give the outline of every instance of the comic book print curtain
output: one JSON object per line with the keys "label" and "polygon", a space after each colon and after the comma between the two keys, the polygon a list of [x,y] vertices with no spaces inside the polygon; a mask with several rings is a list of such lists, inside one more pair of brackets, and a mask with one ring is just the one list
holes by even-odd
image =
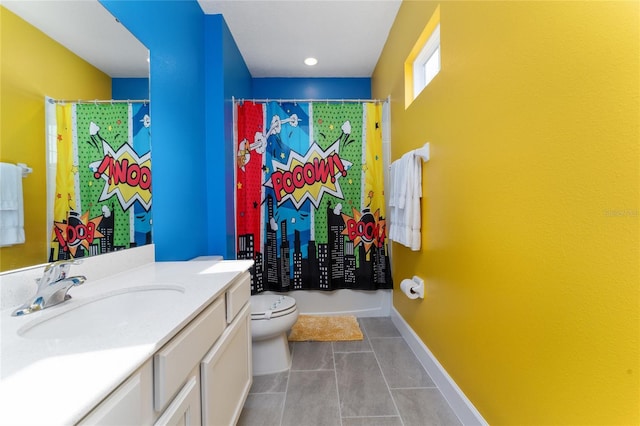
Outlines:
{"label": "comic book print curtain", "polygon": [[57,153],[53,223],[49,261],[85,257],[151,243],[151,165],[149,104],[123,102],[97,103],[69,103],[56,105]]}
{"label": "comic book print curtain", "polygon": [[363,290],[389,289],[393,287],[388,254],[385,220],[381,118],[382,105],[378,103],[278,102],[262,103],[245,101],[236,103],[236,213],[237,259],[254,259],[252,278],[252,294],[267,291],[358,289]]}

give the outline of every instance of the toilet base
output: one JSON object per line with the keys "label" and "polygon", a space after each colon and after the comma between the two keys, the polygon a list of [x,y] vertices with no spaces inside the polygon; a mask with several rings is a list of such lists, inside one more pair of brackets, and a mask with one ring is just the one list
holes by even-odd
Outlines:
{"label": "toilet base", "polygon": [[291,356],[286,331],[273,338],[255,341],[252,341],[252,357],[253,375],[256,376],[276,373],[290,370],[291,364]]}

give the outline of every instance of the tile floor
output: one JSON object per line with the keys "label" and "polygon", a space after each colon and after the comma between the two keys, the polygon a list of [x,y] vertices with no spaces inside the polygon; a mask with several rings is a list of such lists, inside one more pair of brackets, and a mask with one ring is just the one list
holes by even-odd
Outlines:
{"label": "tile floor", "polygon": [[292,342],[292,366],[290,371],[273,375],[256,376],[239,421],[239,426],[364,426],[461,425],[459,421],[442,395],[400,334],[389,317],[359,318],[360,326],[364,335],[364,341],[346,342]]}

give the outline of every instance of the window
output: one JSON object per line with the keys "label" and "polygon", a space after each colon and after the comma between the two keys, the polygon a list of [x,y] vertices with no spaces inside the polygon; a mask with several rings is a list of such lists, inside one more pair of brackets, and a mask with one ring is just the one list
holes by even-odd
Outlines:
{"label": "window", "polygon": [[438,5],[435,10],[407,58],[404,65],[405,77],[405,109],[411,104],[439,72],[441,68],[440,29],[440,6]]}
{"label": "window", "polygon": [[413,63],[413,79],[414,83],[413,94],[414,100],[420,93],[440,71],[440,24],[435,29],[426,43],[416,58]]}

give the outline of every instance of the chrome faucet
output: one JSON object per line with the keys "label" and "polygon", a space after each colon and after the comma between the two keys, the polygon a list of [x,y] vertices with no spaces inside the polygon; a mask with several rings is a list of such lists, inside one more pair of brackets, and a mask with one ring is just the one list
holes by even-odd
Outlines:
{"label": "chrome faucet", "polygon": [[70,299],[72,297],[67,293],[71,287],[81,285],[86,281],[86,277],[82,276],[67,277],[72,264],[80,264],[81,260],[62,260],[47,265],[41,278],[37,279],[38,287],[35,295],[24,304],[12,313],[13,316],[19,316],[29,314],[58,304]]}

